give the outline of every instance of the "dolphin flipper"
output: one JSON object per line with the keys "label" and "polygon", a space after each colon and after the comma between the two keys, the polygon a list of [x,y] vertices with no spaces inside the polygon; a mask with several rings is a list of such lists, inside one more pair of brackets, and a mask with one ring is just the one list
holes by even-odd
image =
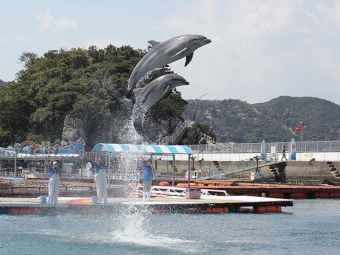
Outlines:
{"label": "dolphin flipper", "polygon": [[[186,54],[186,59],[185,66],[187,66],[191,61],[193,57],[193,52],[191,53],[187,55]],[[173,57],[175,57],[183,53],[189,49],[185,48],[175,54]]]}
{"label": "dolphin flipper", "polygon": [[188,50],[188,48],[186,47],[176,53],[173,57],[175,57],[179,55]]}
{"label": "dolphin flipper", "polygon": [[166,98],[170,97],[171,93],[172,95],[172,90],[170,90],[166,93],[165,94],[165,95],[161,97],[164,99],[168,99]]}
{"label": "dolphin flipper", "polygon": [[170,85],[168,85],[164,91],[161,97],[159,98],[163,98],[169,91],[173,91],[168,89],[170,89]]}
{"label": "dolphin flipper", "polygon": [[187,66],[191,61],[193,57],[193,53],[192,53],[188,55],[187,54],[186,59],[185,66]]}

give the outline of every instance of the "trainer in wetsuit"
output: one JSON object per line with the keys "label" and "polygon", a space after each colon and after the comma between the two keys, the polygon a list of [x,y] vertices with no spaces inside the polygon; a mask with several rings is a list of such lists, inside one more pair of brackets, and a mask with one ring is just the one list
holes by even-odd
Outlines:
{"label": "trainer in wetsuit", "polygon": [[149,201],[150,199],[150,192],[152,184],[152,181],[154,173],[154,168],[152,164],[152,159],[147,159],[146,161],[143,157],[143,171],[141,179],[142,179],[143,183],[143,201]]}
{"label": "trainer in wetsuit", "polygon": [[95,183],[97,191],[98,201],[101,202],[107,203],[108,202],[107,199],[107,168],[103,161],[103,159],[100,155],[95,163],[94,161],[95,175]]}
{"label": "trainer in wetsuit", "polygon": [[58,203],[59,183],[61,179],[61,171],[58,167],[58,163],[55,161],[53,161],[53,163],[49,165],[50,175],[49,183],[48,187],[49,195],[49,203],[56,204]]}

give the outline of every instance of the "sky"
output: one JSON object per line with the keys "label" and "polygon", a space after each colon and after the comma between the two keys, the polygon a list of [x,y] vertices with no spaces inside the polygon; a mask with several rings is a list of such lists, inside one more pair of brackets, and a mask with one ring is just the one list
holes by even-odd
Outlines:
{"label": "sky", "polygon": [[165,41],[178,35],[191,34],[203,35],[212,40],[211,43],[196,50],[190,64],[184,68],[185,58],[170,64],[172,70],[190,82],[189,86],[177,87],[184,99],[208,99],[212,100],[237,99],[251,103],[263,103],[280,96],[305,97],[316,97],[340,104],[340,1],[334,0],[184,0],[72,0],[68,1],[56,0],[0,0],[0,79],[7,82],[15,80],[16,74],[24,67],[18,60],[23,52],[32,52],[41,56],[50,50],[81,48],[87,49],[91,44],[103,49],[111,44],[117,47],[129,45],[136,49],[147,49],[149,40]]}

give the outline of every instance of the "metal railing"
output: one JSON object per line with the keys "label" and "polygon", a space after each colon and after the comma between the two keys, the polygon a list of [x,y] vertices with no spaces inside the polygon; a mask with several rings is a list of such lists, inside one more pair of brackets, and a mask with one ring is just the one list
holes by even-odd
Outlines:
{"label": "metal railing", "polygon": [[183,135],[185,130],[187,129],[189,121],[187,120],[186,120],[183,122],[178,124],[174,131],[171,135],[164,138],[160,141],[160,144],[174,144],[178,142],[177,140]]}
{"label": "metal railing", "polygon": [[[226,144],[208,144],[192,145],[188,145],[192,151],[202,153],[259,153],[261,150],[261,143],[228,143]],[[296,142],[296,153],[306,153],[329,152],[340,152],[340,139],[335,141],[310,141]],[[291,142],[266,142],[265,144],[266,152],[269,153],[269,152],[276,153],[282,151],[283,146],[286,146],[286,152],[290,152]]]}

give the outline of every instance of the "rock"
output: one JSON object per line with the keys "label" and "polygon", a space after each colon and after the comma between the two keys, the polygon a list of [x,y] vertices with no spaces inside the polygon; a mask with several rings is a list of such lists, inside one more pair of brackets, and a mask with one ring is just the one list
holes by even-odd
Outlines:
{"label": "rock", "polygon": [[205,134],[198,131],[197,125],[196,122],[193,121],[188,124],[188,128],[186,132],[180,140],[179,144],[187,144],[185,145],[194,144],[215,144],[215,137],[216,137],[211,126],[209,133],[210,134]]}
{"label": "rock", "polygon": [[82,120],[80,119],[74,118],[74,117],[70,115],[66,115],[64,122],[63,132],[62,139],[65,141],[76,141],[80,139],[85,139],[84,124]]}

